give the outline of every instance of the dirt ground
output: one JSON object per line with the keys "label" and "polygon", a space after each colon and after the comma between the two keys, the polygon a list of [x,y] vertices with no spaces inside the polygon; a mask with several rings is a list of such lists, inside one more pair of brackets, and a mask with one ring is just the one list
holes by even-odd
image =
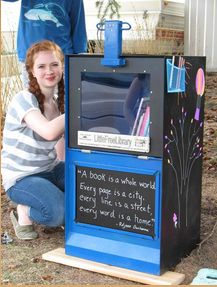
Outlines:
{"label": "dirt ground", "polygon": [[[43,260],[41,255],[64,245],[64,232],[61,228],[53,229],[46,229],[41,226],[35,227],[40,234],[39,239],[32,241],[20,241],[15,236],[9,216],[10,211],[14,206],[6,197],[3,191],[1,193],[1,235],[6,231],[13,240],[13,242],[6,244],[2,244],[1,253],[2,279],[1,284],[13,284],[17,285],[38,284],[50,285],[57,284],[84,284],[88,285],[92,284],[103,285],[130,285],[138,283],[128,281],[78,269]],[[185,274],[186,278],[182,284],[186,285],[190,284],[200,268],[212,268],[217,269],[217,74],[212,74],[207,74],[206,81],[206,98],[205,111],[204,146],[203,181],[201,220],[201,243],[188,257],[183,259],[176,267],[174,271]]]}

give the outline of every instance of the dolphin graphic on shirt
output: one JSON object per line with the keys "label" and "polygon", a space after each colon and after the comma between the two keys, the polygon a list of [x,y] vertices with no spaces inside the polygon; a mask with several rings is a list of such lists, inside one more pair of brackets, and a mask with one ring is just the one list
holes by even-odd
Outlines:
{"label": "dolphin graphic on shirt", "polygon": [[63,26],[58,20],[52,13],[50,10],[40,9],[30,9],[29,11],[24,14],[24,15],[28,20],[43,21],[51,21],[55,23],[57,28],[58,27]]}

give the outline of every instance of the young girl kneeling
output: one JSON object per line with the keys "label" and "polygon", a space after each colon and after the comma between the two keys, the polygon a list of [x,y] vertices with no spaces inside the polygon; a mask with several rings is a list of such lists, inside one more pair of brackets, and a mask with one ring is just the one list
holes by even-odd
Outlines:
{"label": "young girl kneeling", "polygon": [[[42,41],[29,48],[26,58],[26,69],[28,73],[29,81],[28,91],[24,90],[14,96],[9,106],[5,121],[3,136],[2,163],[2,175],[4,188],[9,198],[17,204],[17,211],[11,211],[10,215],[14,228],[16,234],[19,239],[28,240],[34,239],[38,237],[38,233],[34,230],[33,222],[51,227],[55,227],[64,225],[64,162],[59,160],[55,146],[62,138],[64,131],[64,92],[63,69],[64,56],[59,46],[50,41]],[[58,95],[54,94],[58,89]]]}

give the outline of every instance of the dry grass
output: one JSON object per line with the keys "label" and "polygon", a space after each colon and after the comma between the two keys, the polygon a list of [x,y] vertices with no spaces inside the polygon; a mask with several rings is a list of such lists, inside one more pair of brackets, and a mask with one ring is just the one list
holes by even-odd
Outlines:
{"label": "dry grass", "polygon": [[[8,41],[8,37],[6,37],[4,33],[1,33],[1,112],[3,116],[5,115],[8,104],[13,96],[19,91],[22,89],[22,83],[20,74],[19,63],[18,64],[17,54],[13,52],[9,46]],[[15,41],[15,35],[12,31],[10,35],[9,34],[10,41]]]}
{"label": "dry grass", "polygon": [[177,45],[176,40],[162,40],[158,39],[152,40],[147,40],[143,39],[145,40],[134,40],[136,41],[131,40],[125,41],[123,45],[123,52],[127,54],[138,54],[157,55],[178,55],[183,54],[183,45]]}
{"label": "dry grass", "polygon": [[[137,55],[135,54],[156,55],[183,55],[184,48],[184,44],[182,43],[177,43],[176,39],[165,40],[157,39],[150,40],[142,39],[140,40],[137,39],[133,40],[124,40],[123,43],[122,50],[123,54],[132,54]],[[94,48],[93,45],[89,45],[89,53],[103,53],[103,40],[99,40],[94,43]]]}

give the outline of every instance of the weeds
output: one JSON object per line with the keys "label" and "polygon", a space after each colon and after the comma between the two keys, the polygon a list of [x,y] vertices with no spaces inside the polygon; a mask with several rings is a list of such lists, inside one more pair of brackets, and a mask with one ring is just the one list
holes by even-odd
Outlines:
{"label": "weeds", "polygon": [[9,35],[2,32],[1,35],[1,48],[2,46],[1,53],[1,112],[3,117],[4,117],[7,109],[7,107],[11,99],[16,93],[22,89],[22,83],[20,73],[19,65],[17,57],[17,55],[14,50],[15,50],[13,43],[15,42],[15,37],[16,37],[14,32],[10,32],[10,34]]}

